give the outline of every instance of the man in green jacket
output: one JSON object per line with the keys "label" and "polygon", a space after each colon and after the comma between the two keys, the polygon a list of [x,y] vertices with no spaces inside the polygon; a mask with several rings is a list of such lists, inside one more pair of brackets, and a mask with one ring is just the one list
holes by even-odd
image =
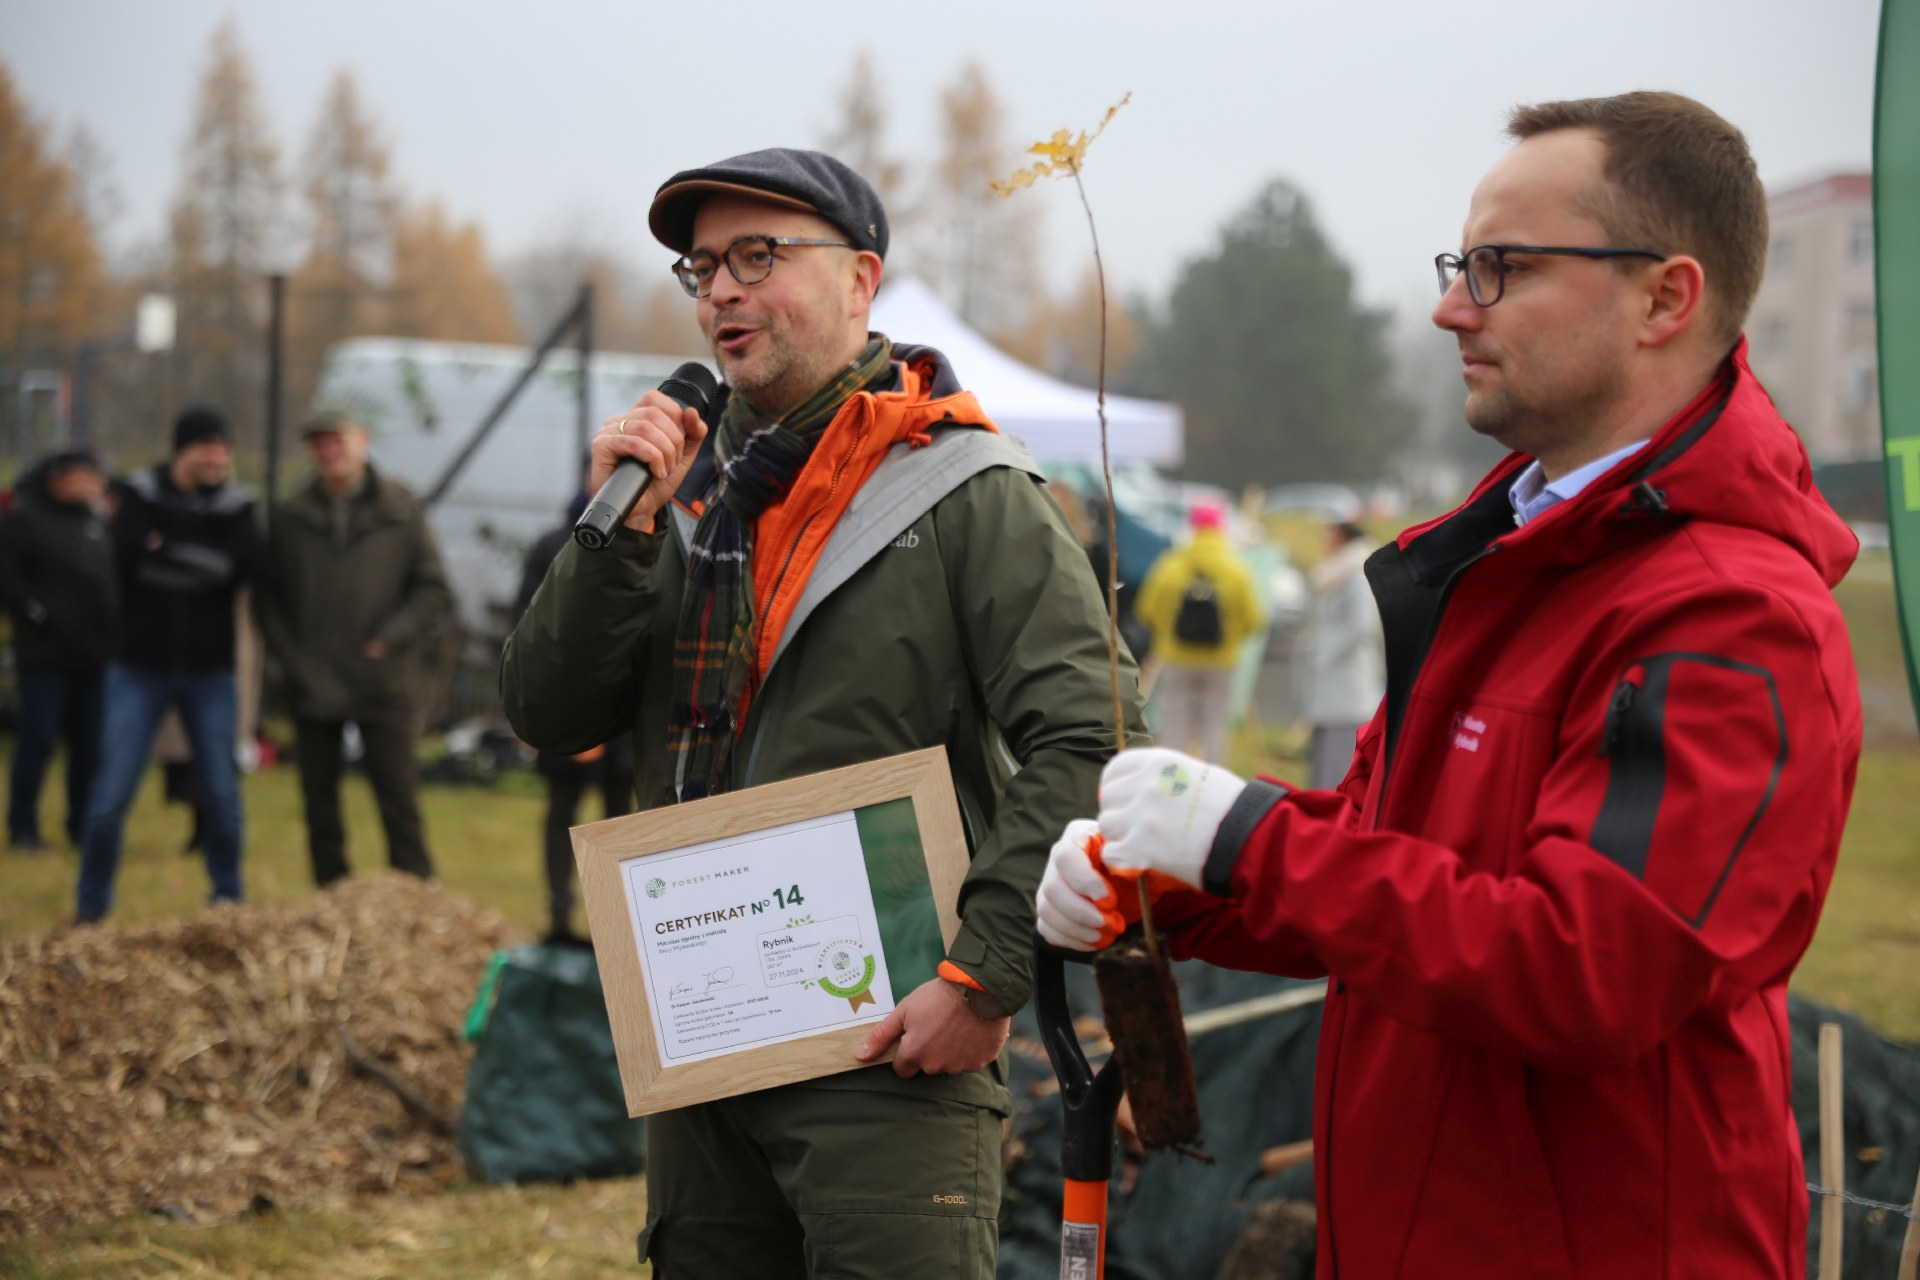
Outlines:
{"label": "man in green jacket", "polygon": [[[656,392],[602,425],[592,447],[593,489],[621,458],[639,459],[653,479],[609,549],[562,551],[504,650],[502,693],[518,734],[541,750],[575,752],[633,729],[639,804],[652,807],[941,745],[946,749],[973,860],[956,904],[963,923],[943,962],[872,1029],[860,1060],[897,1048],[894,1062],[661,1114],[649,1120],[649,1207],[640,1249],[661,1277],[991,1277],[996,1249],[1008,1017],[1031,993],[1032,900],[1053,835],[1093,794],[1115,739],[1103,607],[1087,561],[1023,448],[1003,436],[937,351],[892,343],[866,328],[888,241],[886,215],[870,185],[840,162],[819,153],[769,149],[676,175],[658,190],[649,227],[670,250],[728,386],[709,423]],[[1121,673],[1128,719],[1139,728],[1131,661]]]}
{"label": "man in green jacket", "polygon": [[345,413],[323,412],[308,420],[303,431],[314,465],[313,479],[275,508],[268,543],[268,566],[256,606],[264,638],[285,675],[295,720],[297,754],[315,883],[324,886],[350,873],[339,799],[345,725],[357,725],[394,868],[425,878],[434,874],[417,802],[414,707],[408,680],[418,642],[450,603],[447,579],[422,506],[410,491],[369,464],[367,429]]}

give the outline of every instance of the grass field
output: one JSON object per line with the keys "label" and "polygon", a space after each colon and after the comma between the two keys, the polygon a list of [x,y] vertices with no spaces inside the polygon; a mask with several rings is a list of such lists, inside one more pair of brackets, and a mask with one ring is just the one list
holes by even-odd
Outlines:
{"label": "grass field", "polygon": [[[634,1275],[633,1237],[644,1212],[644,1187],[638,1180],[519,1190],[464,1186],[427,1202],[374,1197],[212,1226],[143,1219],[80,1226],[0,1247],[0,1278],[144,1280],[150,1276],[289,1277],[294,1280],[538,1276],[565,1280]],[[1864,562],[1836,594],[1849,615],[1867,708],[1868,739],[1842,853],[1818,935],[1798,971],[1795,987],[1809,997],[1856,1012],[1893,1039],[1920,1041],[1920,741],[1915,740],[1886,560]],[[443,882],[534,932],[545,924],[538,834],[544,796],[537,779],[521,775],[491,788],[429,788],[422,797],[431,845]],[[169,918],[197,908],[208,887],[199,860],[181,853],[188,825],[186,810],[162,806],[157,777],[143,790],[131,819],[114,921],[124,925]],[[311,893],[295,774],[285,766],[246,779],[248,891],[254,901],[283,902]],[[0,851],[0,940],[42,934],[70,914],[76,856],[65,849],[29,855]],[[364,779],[348,784],[347,819],[356,867],[381,866],[385,847]],[[1238,744],[1235,765],[1297,773],[1277,752],[1291,739],[1276,735]],[[48,785],[43,829],[61,831],[57,785]]]}
{"label": "grass field", "polygon": [[[539,778],[514,774],[491,788],[427,787],[420,793],[428,840],[441,880],[451,888],[508,916],[531,932],[545,926],[545,889],[541,868],[540,831],[545,801]],[[125,851],[111,921],[120,926],[173,918],[201,904],[209,886],[200,857],[183,852],[191,817],[185,806],[164,804],[158,770],[144,784],[127,825]],[[243,867],[249,900],[268,904],[295,900],[313,892],[296,772],[290,763],[256,773],[243,781],[247,834]],[[77,855],[54,835],[63,830],[63,790],[53,778],[42,796],[42,830],[56,843],[51,851],[29,854],[0,852],[0,939],[41,933],[72,914]],[[343,789],[350,859],[357,870],[385,866],[385,845],[368,783],[355,775]],[[599,817],[590,799],[583,818]]]}
{"label": "grass field", "polygon": [[278,1213],[207,1226],[147,1218],[81,1226],[0,1246],[0,1276],[13,1280],[157,1280],[166,1276],[249,1280],[596,1280],[647,1274],[635,1265],[635,1235],[645,1215],[643,1178],[553,1186],[494,1188],[462,1186],[430,1200],[364,1196],[321,1209]]}

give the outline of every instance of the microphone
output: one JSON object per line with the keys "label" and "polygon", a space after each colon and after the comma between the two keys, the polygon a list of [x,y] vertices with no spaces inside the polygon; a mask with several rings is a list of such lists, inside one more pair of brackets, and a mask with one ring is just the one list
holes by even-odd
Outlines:
{"label": "microphone", "polygon": [[[653,477],[652,473],[635,458],[626,457],[621,459],[575,524],[573,537],[583,548],[598,551],[610,544],[618,528],[625,522]],[[706,366],[698,362],[686,362],[656,388],[680,405],[694,409],[703,420],[707,417],[717,387],[715,378]]]}

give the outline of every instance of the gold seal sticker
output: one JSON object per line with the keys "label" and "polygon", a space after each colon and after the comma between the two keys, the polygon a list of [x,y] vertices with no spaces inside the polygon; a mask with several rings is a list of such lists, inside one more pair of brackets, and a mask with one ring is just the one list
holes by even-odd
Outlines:
{"label": "gold seal sticker", "polygon": [[870,988],[877,971],[876,959],[857,938],[840,938],[826,943],[819,951],[816,962],[816,980],[820,988],[831,996],[848,999],[851,1011],[856,1012],[864,1005],[877,1003]]}

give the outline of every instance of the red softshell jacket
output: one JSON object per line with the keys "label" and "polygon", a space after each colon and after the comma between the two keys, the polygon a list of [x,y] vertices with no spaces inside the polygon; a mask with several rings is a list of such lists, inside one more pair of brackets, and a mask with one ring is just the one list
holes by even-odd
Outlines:
{"label": "red softshell jacket", "polygon": [[1336,792],[1251,784],[1215,842],[1204,893],[1175,894],[1157,911],[1180,953],[1235,967],[1331,979],[1318,1052],[1314,1130],[1321,1278],[1803,1277],[1808,1196],[1791,1105],[1786,983],[1818,923],[1854,781],[1862,726],[1848,634],[1829,592],[1856,556],[1857,540],[1814,490],[1807,454],[1747,367],[1743,341],[1714,385],[1639,451],[1570,501],[1516,529],[1506,491],[1528,459],[1509,456],[1455,513],[1407,532],[1367,563],[1387,639],[1389,691]]}

